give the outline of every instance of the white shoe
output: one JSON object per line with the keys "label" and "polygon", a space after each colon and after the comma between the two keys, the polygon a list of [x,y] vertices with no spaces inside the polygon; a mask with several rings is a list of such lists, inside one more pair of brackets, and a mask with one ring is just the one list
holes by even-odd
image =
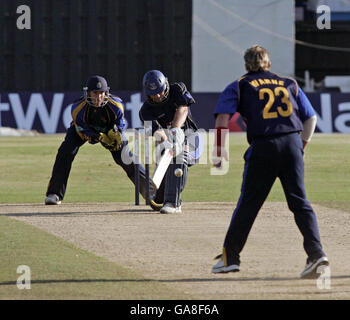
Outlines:
{"label": "white shoe", "polygon": [[212,273],[221,273],[236,272],[240,271],[240,269],[239,265],[234,264],[227,266],[226,267],[222,258],[213,266],[212,271]]}
{"label": "white shoe", "polygon": [[322,274],[318,272],[318,267],[323,265],[328,266],[329,264],[328,258],[325,256],[322,257],[314,260],[306,263],[306,264],[305,268],[301,274],[301,278],[306,279],[316,279]]}
{"label": "white shoe", "polygon": [[50,194],[46,197],[45,201],[45,205],[57,205],[61,204],[61,202],[59,198],[56,194]]}
{"label": "white shoe", "polygon": [[181,213],[182,212],[181,209],[181,205],[177,207],[174,206],[176,205],[169,203],[165,203],[165,205],[160,209],[160,213],[167,214],[177,213]]}

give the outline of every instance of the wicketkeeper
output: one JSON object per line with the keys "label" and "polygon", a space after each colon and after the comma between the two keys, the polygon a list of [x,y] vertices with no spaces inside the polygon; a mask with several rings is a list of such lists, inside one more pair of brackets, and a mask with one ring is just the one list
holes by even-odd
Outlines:
{"label": "wicketkeeper", "polygon": [[[124,108],[121,98],[110,95],[110,90],[105,79],[100,76],[96,75],[90,77],[83,89],[84,95],[73,103],[71,110],[73,121],[68,129],[64,140],[58,150],[51,177],[46,194],[45,205],[55,205],[60,204],[65,195],[68,179],[73,161],[79,150],[82,145],[87,142],[91,144],[100,144],[110,152],[116,164],[120,165],[126,173],[130,180],[134,183],[135,173],[135,167],[132,154],[128,146],[128,142],[126,137],[123,133],[125,129]],[[145,171],[143,166],[139,164],[140,176],[140,192],[145,199],[146,196],[146,186]],[[152,193],[154,187],[150,186]]]}

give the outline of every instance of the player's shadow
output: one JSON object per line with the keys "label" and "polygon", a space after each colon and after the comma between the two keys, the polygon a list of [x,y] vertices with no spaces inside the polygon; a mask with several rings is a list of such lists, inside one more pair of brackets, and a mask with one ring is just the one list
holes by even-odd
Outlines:
{"label": "player's shadow", "polygon": [[160,214],[160,212],[158,211],[156,211],[152,209],[123,209],[121,210],[117,210],[114,212],[125,213],[138,213],[138,214],[140,213],[153,214],[151,213],[156,214]]}
{"label": "player's shadow", "polygon": [[129,214],[133,214],[137,215],[144,214],[161,214],[157,211],[155,211],[151,209],[124,209],[120,210],[110,210],[94,212],[79,211],[71,212],[59,212],[55,211],[49,212],[42,212],[20,213],[12,213],[2,214],[3,216],[14,217],[33,217],[38,216],[42,217],[49,216],[59,216],[63,217],[66,216],[68,217],[76,215],[77,216],[101,216],[108,215]]}
{"label": "player's shadow", "polygon": [[[42,284],[65,283],[122,283],[126,282],[135,283],[147,283],[151,282],[158,283],[187,283],[210,282],[245,282],[268,281],[306,281],[298,277],[255,277],[247,278],[231,277],[229,278],[194,278],[172,279],[51,279],[35,280],[31,280],[31,284]],[[4,281],[0,282],[0,286],[15,285],[18,283],[15,281]],[[338,275],[336,276],[332,276],[331,279],[350,279],[350,275]],[[317,279],[308,279],[314,281]]]}

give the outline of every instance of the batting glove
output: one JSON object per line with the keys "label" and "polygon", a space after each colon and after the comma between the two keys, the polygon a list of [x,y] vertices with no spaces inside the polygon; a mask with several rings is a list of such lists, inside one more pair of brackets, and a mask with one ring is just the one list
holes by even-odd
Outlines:
{"label": "batting glove", "polygon": [[175,156],[179,155],[183,150],[183,146],[185,138],[185,137],[184,133],[182,129],[177,127],[175,127],[168,130],[168,139],[172,144],[173,151]]}

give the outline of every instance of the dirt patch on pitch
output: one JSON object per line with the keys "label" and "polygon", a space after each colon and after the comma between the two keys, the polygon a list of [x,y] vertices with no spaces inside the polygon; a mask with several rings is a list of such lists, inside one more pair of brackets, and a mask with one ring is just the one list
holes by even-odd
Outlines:
{"label": "dirt patch on pitch", "polygon": [[325,282],[317,284],[316,280],[302,280],[298,278],[306,262],[306,256],[303,250],[302,238],[292,216],[285,203],[266,203],[257,218],[241,256],[241,272],[222,275],[211,274],[211,267],[216,261],[212,259],[220,253],[225,234],[230,221],[234,203],[185,203],[181,215],[161,215],[144,206],[137,207],[132,204],[124,203],[63,204],[59,206],[45,206],[40,204],[0,205],[0,213],[30,224],[57,236],[97,255],[144,275],[145,278],[159,281],[190,295],[196,299],[350,299],[350,258],[348,254],[350,246],[350,218],[348,213],[314,205],[314,209],[317,213],[322,242],[331,263],[331,273],[330,290],[325,284],[330,284]]}

